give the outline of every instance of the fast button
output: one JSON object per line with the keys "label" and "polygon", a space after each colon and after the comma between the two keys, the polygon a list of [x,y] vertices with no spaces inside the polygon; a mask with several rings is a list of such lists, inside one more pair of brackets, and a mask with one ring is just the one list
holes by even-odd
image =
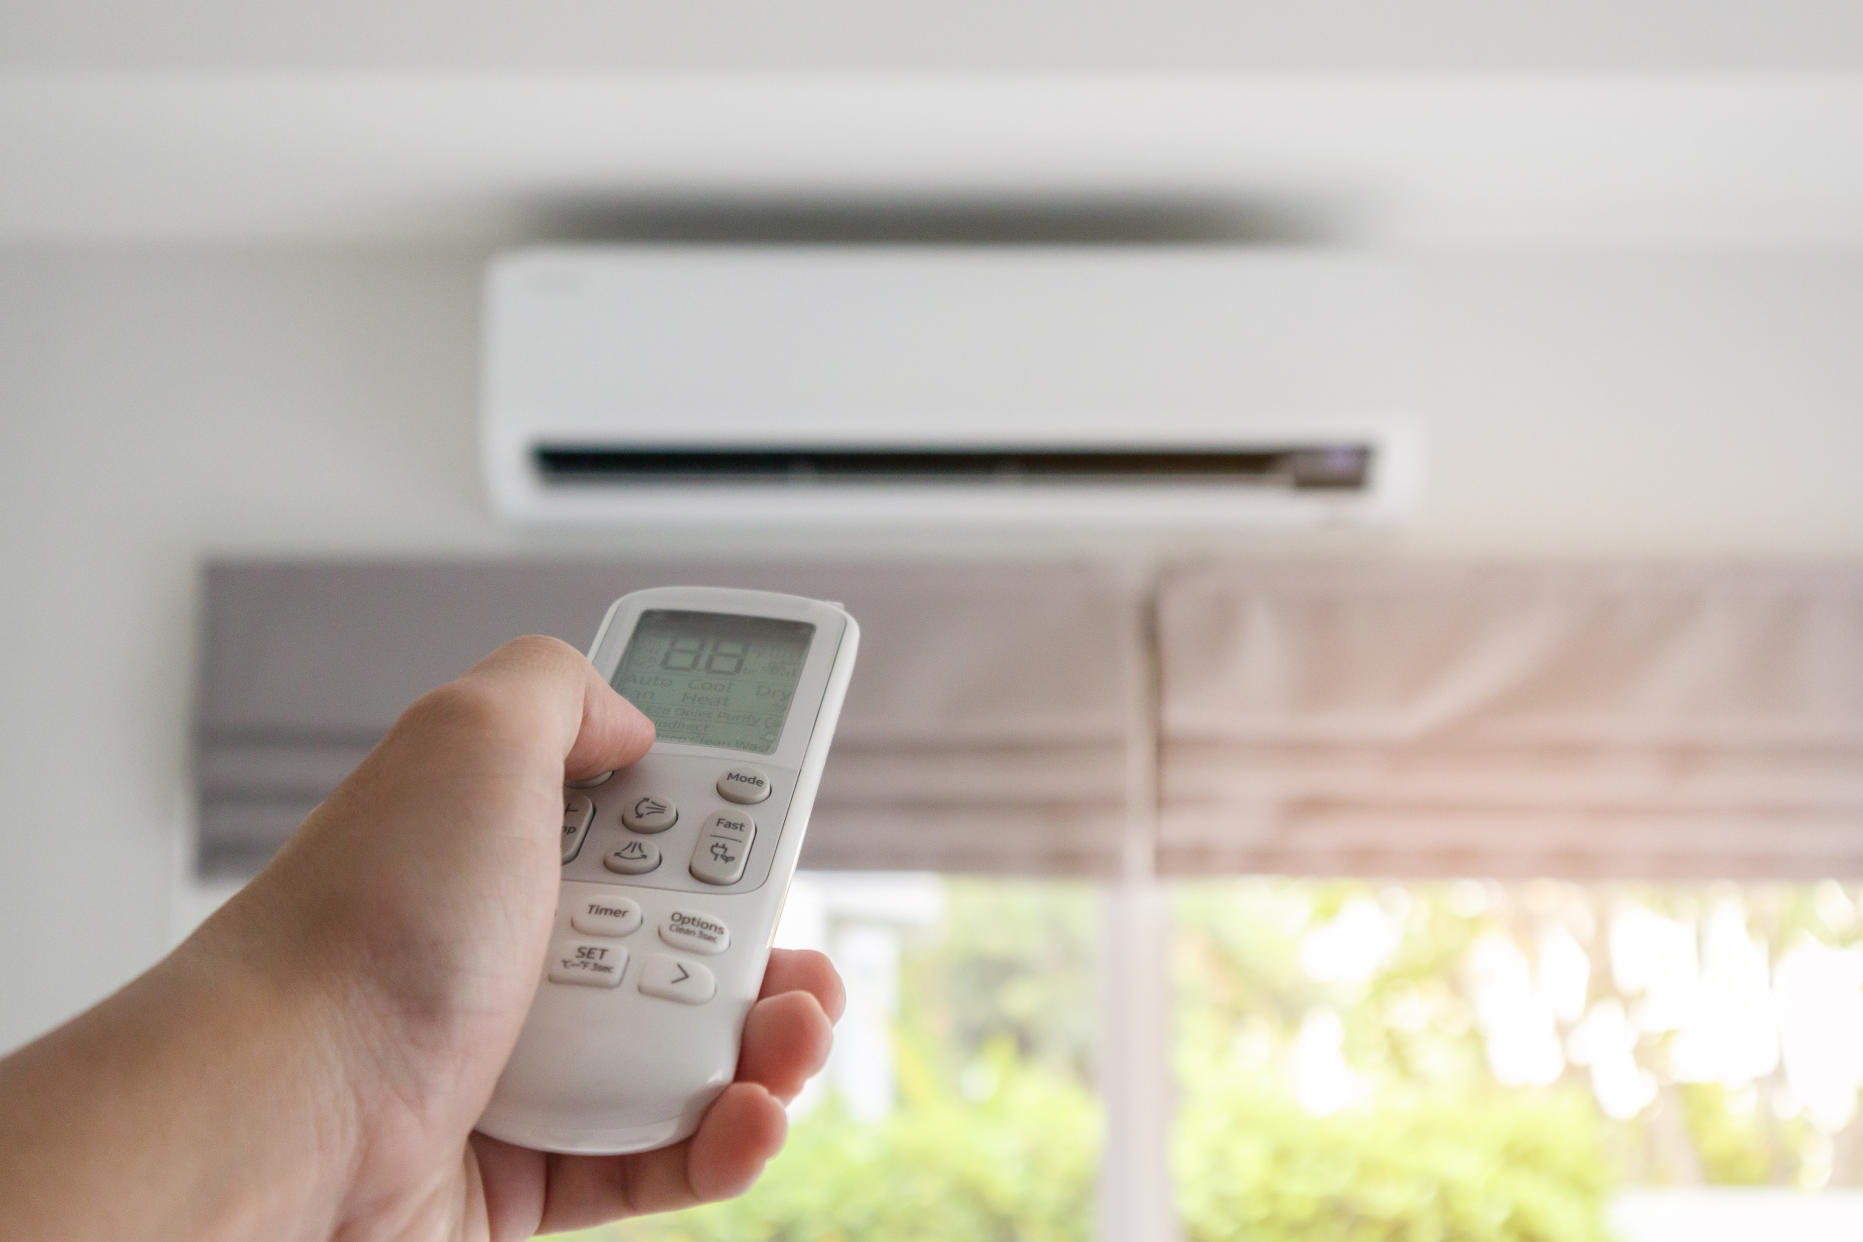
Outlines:
{"label": "fast button", "polygon": [[751,817],[741,812],[721,812],[710,817],[702,829],[689,863],[689,874],[707,884],[728,885],[738,882],[744,876],[749,852],[755,836],[755,824]]}

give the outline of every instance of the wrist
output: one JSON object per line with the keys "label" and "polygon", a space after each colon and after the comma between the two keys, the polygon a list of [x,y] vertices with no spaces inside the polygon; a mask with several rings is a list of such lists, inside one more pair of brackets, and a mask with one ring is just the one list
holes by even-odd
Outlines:
{"label": "wrist", "polygon": [[321,1171],[321,1177],[291,1186],[309,1220],[318,1226],[262,1236],[358,1237],[375,1234],[390,1201],[422,1198],[437,1191],[458,1167],[462,1142],[477,1114],[457,1119],[445,1113],[457,1092],[456,1071],[434,1009],[430,957],[393,917],[352,886],[326,883],[329,870],[297,842],[223,908],[175,956],[175,963],[208,978],[229,977],[239,1010],[252,1014],[254,1049],[275,1048],[280,1080],[267,1087],[288,1126],[301,1118],[311,1146],[301,1145],[284,1153]]}
{"label": "wrist", "polygon": [[367,1063],[344,1025],[344,1011],[318,979],[285,956],[219,944],[210,936],[184,944],[147,979],[161,1016],[154,1021],[172,1046],[204,1059],[180,1065],[176,1091],[199,1094],[185,1113],[197,1166],[226,1163],[237,1171],[209,1178],[203,1202],[215,1206],[212,1233],[227,1237],[320,1238],[328,1236],[362,1159],[361,1070]]}
{"label": "wrist", "polygon": [[323,1035],[312,998],[283,976],[228,948],[223,938],[202,933],[118,993],[0,1064],[0,1149],[10,1153],[0,1170],[0,1200],[7,1203],[8,1224],[30,1236],[80,1240],[328,1237],[345,1183],[354,1176],[359,1128],[341,1076],[340,1040]]}

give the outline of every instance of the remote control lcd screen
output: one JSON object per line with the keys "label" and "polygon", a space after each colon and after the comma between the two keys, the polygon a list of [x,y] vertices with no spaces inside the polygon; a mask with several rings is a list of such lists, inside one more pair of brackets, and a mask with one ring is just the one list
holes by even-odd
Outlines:
{"label": "remote control lcd screen", "polygon": [[777,748],[815,628],[809,623],[769,618],[685,611],[652,610],[641,613],[612,683],[615,689],[655,722],[658,739],[768,755]]}

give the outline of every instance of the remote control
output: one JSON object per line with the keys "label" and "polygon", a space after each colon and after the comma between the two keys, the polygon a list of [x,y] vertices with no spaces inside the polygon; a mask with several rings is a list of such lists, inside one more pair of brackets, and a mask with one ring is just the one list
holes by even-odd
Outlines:
{"label": "remote control", "polygon": [[789,595],[717,588],[673,587],[633,592],[612,604],[589,655],[606,680],[656,724],[656,742],[634,766],[565,787],[560,897],[540,984],[520,1036],[478,1128],[493,1137],[539,1150],[573,1153],[619,1153],[655,1148],[691,1135],[705,1110],[734,1076],[743,1022],[755,1000],[855,660],[859,626],[839,605]]}

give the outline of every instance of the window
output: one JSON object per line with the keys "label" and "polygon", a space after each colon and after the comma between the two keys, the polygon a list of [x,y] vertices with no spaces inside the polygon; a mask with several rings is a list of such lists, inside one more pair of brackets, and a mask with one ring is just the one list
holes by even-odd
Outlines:
{"label": "window", "polygon": [[843,1242],[946,1242],[974,1238],[1085,1242],[1092,1237],[1103,1128],[1096,1089],[1098,899],[1088,884],[843,873],[798,876],[777,941],[831,951],[849,984],[850,1001],[829,1066],[791,1110],[790,1140],[757,1187],[742,1200],[570,1235],[582,1242],[748,1242],[833,1238]]}
{"label": "window", "polygon": [[[1857,1107],[1863,1045],[1863,889],[1839,885],[1249,879],[1181,883],[1170,888],[1169,966],[1176,999],[1170,1053],[1178,1086],[1170,1154],[1176,1207],[1186,1242],[1276,1239],[1443,1238],[1488,1242],[1591,1242],[1750,1236],[1754,1228],[1857,1236],[1862,1218],[1863,1138]],[[587,1242],[752,1242],[830,1238],[850,1242],[1010,1239],[1081,1242],[1094,1237],[1103,1151],[1102,1032],[1101,925],[1111,909],[1095,885],[903,875],[799,877],[781,939],[829,949],[849,979],[853,1000],[828,1069],[794,1109],[790,1142],[757,1189],[740,1201],[576,1234]]]}
{"label": "window", "polygon": [[[1863,1060],[1863,891],[1833,883],[1685,885],[1461,882],[1396,884],[1255,879],[1183,886],[1174,901],[1177,1010],[1174,1056],[1182,1094],[1172,1155],[1185,1236],[1195,1242],[1248,1238],[1423,1237],[1584,1242],[1609,1236],[1672,1237],[1690,1196],[1651,1191],[1739,1185],[1816,1189],[1863,1185],[1863,1126],[1856,1111]],[[1863,1210],[1855,1199],[1832,1197],[1848,1237],[1863,1231]],[[1769,1228],[1791,1230],[1775,1202]]]}

